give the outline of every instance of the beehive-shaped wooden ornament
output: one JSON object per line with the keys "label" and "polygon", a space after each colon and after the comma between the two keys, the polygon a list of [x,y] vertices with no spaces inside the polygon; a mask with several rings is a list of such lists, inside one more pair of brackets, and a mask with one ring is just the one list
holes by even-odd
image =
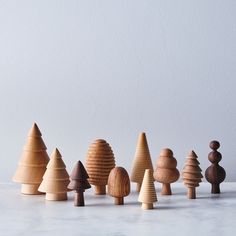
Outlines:
{"label": "beehive-shaped wooden ornament", "polygon": [[95,186],[95,194],[100,195],[106,194],[106,187],[110,171],[115,167],[115,160],[113,152],[110,146],[106,141],[102,139],[98,139],[93,142],[90,146],[87,154],[86,161],[86,167],[89,177],[89,183]]}
{"label": "beehive-shaped wooden ornament", "polygon": [[153,171],[150,169],[146,169],[145,172],[141,188],[139,195],[138,201],[141,202],[142,202],[142,208],[146,210],[151,209],[153,209],[153,203],[156,202],[157,202],[157,198],[154,184],[153,179]]}
{"label": "beehive-shaped wooden ornament", "polygon": [[62,159],[62,157],[58,149],[56,148],[51,155],[49,163],[48,163],[46,171],[43,177],[43,180],[39,187],[38,191],[46,193],[46,200],[54,200],[56,201],[67,200],[67,192],[70,191],[67,187],[70,181],[69,180],[69,176],[66,170],[66,166]]}
{"label": "beehive-shaped wooden ornament", "polygon": [[196,159],[198,158],[195,152],[193,151],[191,151],[188,156],[186,160],[184,168],[182,172],[182,176],[184,183],[187,187],[188,189],[188,193],[187,195],[189,199],[195,199],[196,197],[196,187],[198,187],[200,182],[202,182],[201,180],[203,177],[201,173],[202,170],[201,169],[199,166],[200,164],[198,160]]}
{"label": "beehive-shaped wooden ornament", "polygon": [[49,160],[48,155],[46,151],[47,150],[46,146],[43,141],[41,133],[36,123],[34,123],[28,135],[27,141],[23,149],[23,152],[17,169],[13,177],[13,181],[18,182],[22,184],[21,189],[22,194],[43,194],[38,191],[39,186],[42,181],[42,178],[46,170],[46,166]]}
{"label": "beehive-shaped wooden ornament", "polygon": [[91,187],[88,181],[89,176],[88,175],[81,161],[78,161],[75,166],[70,176],[71,181],[70,182],[68,186],[68,188],[75,191],[74,205],[77,206],[84,206],[84,191],[87,189],[91,188]]}
{"label": "beehive-shaped wooden ornament", "polygon": [[115,198],[115,204],[118,205],[123,205],[124,203],[124,197],[128,196],[130,192],[130,181],[129,176],[126,170],[122,167],[116,167],[112,169],[109,175],[108,182],[108,194]]}
{"label": "beehive-shaped wooden ornament", "polygon": [[145,133],[140,133],[137,145],[134,159],[131,173],[131,181],[137,183],[137,191],[139,192],[140,190],[144,175],[145,169],[151,169],[153,172],[153,167],[149,150],[148,144]]}
{"label": "beehive-shaped wooden ornament", "polygon": [[159,157],[157,161],[157,166],[154,172],[154,179],[159,182],[162,183],[162,189],[161,194],[164,195],[170,195],[172,194],[170,184],[178,180],[180,174],[177,168],[177,162],[175,158],[173,157],[173,153],[171,149],[165,148],[167,149],[162,149],[162,150]]}

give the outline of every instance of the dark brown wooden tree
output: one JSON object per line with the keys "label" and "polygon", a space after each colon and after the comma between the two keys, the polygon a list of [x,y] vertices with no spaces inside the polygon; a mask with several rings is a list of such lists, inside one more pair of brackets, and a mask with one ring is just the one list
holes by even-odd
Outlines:
{"label": "dark brown wooden tree", "polygon": [[205,176],[207,181],[211,183],[212,185],[211,193],[213,194],[217,194],[220,193],[220,183],[223,182],[226,176],[226,173],[223,167],[220,166],[219,163],[221,161],[222,157],[221,153],[216,150],[220,147],[220,143],[218,141],[214,140],[215,141],[211,141],[209,145],[210,147],[213,151],[210,152],[208,156],[209,161],[213,164],[207,168],[205,172]]}
{"label": "dark brown wooden tree", "polygon": [[88,181],[89,176],[88,175],[81,161],[78,161],[75,166],[71,174],[70,178],[71,180],[68,186],[69,189],[75,190],[75,194],[74,203],[75,206],[84,206],[84,191],[87,189],[91,188],[91,186]]}

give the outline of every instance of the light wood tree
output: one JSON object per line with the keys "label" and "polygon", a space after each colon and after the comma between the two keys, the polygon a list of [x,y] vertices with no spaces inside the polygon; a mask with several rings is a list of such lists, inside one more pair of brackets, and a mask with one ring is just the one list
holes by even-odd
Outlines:
{"label": "light wood tree", "polygon": [[23,149],[22,155],[17,169],[13,177],[13,181],[21,183],[21,192],[24,194],[34,194],[32,195],[43,194],[38,191],[39,186],[42,181],[42,178],[46,170],[46,166],[49,160],[48,154],[47,153],[47,149],[42,138],[42,135],[36,123],[35,122],[29,132],[27,140],[25,145]]}
{"label": "light wood tree", "polygon": [[38,191],[46,193],[46,200],[52,200],[56,201],[67,200],[67,192],[72,190],[67,188],[68,185],[70,181],[69,176],[66,170],[66,166],[62,159],[62,157],[58,149],[56,148],[51,155],[49,163],[48,163],[46,171],[43,177],[43,180],[39,187]]}
{"label": "light wood tree", "polygon": [[153,179],[153,171],[150,169],[146,169],[145,172],[144,176],[143,181],[139,195],[138,201],[141,202],[142,202],[142,209],[146,210],[151,209],[153,209],[153,203],[156,202],[157,202],[157,198],[154,184]]}
{"label": "light wood tree", "polygon": [[133,162],[131,174],[131,181],[137,183],[136,189],[138,193],[140,190],[144,175],[145,169],[151,169],[153,172],[153,167],[149,150],[146,134],[144,132],[139,134],[136,150]]}
{"label": "light wood tree", "polygon": [[204,177],[203,176],[201,173],[202,171],[199,165],[200,165],[199,161],[196,159],[198,158],[195,152],[193,151],[191,151],[188,156],[186,160],[184,168],[182,172],[182,176],[184,183],[187,187],[188,188],[188,192],[187,195],[189,199],[195,199],[196,197],[196,187],[198,187],[200,182],[203,182],[200,180]]}

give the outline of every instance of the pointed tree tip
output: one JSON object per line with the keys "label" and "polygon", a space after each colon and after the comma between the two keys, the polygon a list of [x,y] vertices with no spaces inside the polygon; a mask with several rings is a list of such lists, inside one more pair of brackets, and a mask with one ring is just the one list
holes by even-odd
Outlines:
{"label": "pointed tree tip", "polygon": [[193,158],[198,158],[198,157],[194,150],[191,150],[188,156],[195,157]]}
{"label": "pointed tree tip", "polygon": [[59,158],[63,157],[62,156],[59,150],[57,149],[59,148],[55,148],[52,154],[52,157]]}

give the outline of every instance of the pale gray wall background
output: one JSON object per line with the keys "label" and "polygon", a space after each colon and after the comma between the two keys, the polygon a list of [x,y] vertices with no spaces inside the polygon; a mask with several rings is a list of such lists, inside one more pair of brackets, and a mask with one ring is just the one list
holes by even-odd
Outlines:
{"label": "pale gray wall background", "polygon": [[54,147],[59,147],[69,172],[77,159],[84,161],[88,146],[95,138],[104,138],[112,145],[116,158],[117,164],[125,167],[130,170],[139,132],[146,131],[154,164],[162,147],[172,148],[178,161],[178,168],[182,169],[186,155],[192,149],[196,150],[204,172],[209,163],[207,157],[209,151],[208,142],[213,139],[218,139],[222,145],[220,150],[223,155],[222,165],[227,170],[227,181],[236,181],[236,112],[235,108],[236,94],[236,0],[230,0],[183,0],[179,1],[157,0],[121,0],[117,1],[103,0],[66,1],[50,0],[31,1],[23,0],[0,0],[0,158],[0,181],[9,181],[15,170],[29,129],[34,121],[38,123],[50,155]]}

